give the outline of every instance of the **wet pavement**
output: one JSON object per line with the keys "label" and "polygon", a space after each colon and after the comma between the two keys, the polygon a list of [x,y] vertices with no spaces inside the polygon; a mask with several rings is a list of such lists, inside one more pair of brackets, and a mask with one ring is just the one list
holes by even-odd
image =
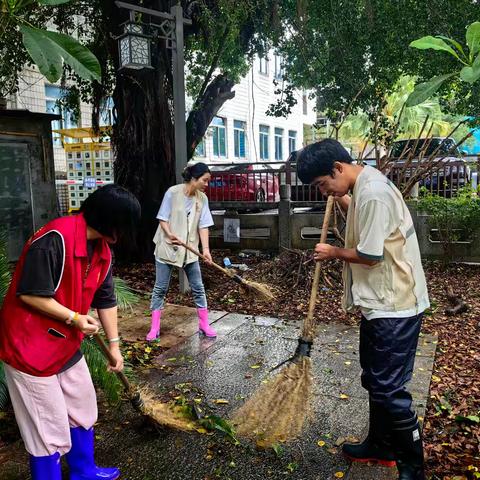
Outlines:
{"label": "wet pavement", "polygon": [[[123,473],[121,478],[132,480],[168,479],[173,480],[245,480],[268,479],[323,480],[342,478],[350,480],[394,479],[396,470],[370,466],[352,466],[340,453],[340,443],[350,437],[360,439],[366,434],[368,407],[366,392],[361,388],[358,355],[358,328],[341,324],[322,325],[312,353],[314,380],[312,415],[299,439],[281,446],[281,451],[260,450],[251,442],[242,440],[239,446],[221,434],[189,433],[152,428],[125,403],[103,415],[97,428],[97,457],[99,464],[119,466]],[[276,319],[218,312],[214,315],[218,338],[208,339],[193,332],[196,328],[182,326],[182,333],[187,331],[191,336],[179,336],[177,342],[171,341],[172,331],[168,337],[171,347],[155,359],[154,367],[143,372],[141,379],[157,392],[172,390],[175,386],[197,392],[215,415],[227,419],[269,376],[268,370],[290,356],[295,349],[301,324],[286,323]],[[436,345],[436,337],[421,336],[411,387],[421,418],[424,414]],[[0,479],[17,480],[29,478],[23,465],[3,458],[0,451]],[[195,314],[192,308],[190,314],[184,315],[186,324],[195,325]],[[180,327],[170,320],[173,330]],[[175,319],[175,307],[169,314]]]}

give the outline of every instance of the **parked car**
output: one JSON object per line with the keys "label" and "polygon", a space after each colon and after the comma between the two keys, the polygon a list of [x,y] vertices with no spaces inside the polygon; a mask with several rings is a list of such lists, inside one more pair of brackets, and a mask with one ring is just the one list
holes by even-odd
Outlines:
{"label": "parked car", "polygon": [[245,202],[277,202],[280,200],[278,175],[273,168],[266,164],[241,164],[228,166],[210,165],[212,177],[206,192],[210,202],[234,201]]}
{"label": "parked car", "polygon": [[[396,179],[403,168],[407,158],[413,150],[412,170],[415,169],[419,161],[424,162],[433,155],[435,160],[442,162],[441,168],[435,167],[436,170],[420,181],[420,186],[424,186],[430,191],[447,196],[451,196],[457,190],[466,186],[471,180],[471,171],[466,161],[462,158],[462,154],[456,144],[453,138],[434,137],[430,139],[425,138],[417,140],[413,139],[409,140],[402,140],[394,142],[391,151],[391,157],[399,160],[394,160],[391,168],[386,173],[396,184]],[[403,180],[408,180],[409,172],[408,171]],[[420,160],[419,158],[423,150],[423,155]]]}

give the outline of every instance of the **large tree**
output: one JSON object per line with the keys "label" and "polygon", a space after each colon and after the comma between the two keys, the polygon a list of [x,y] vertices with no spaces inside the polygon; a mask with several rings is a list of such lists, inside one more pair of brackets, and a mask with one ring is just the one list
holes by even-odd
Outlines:
{"label": "large tree", "polygon": [[[115,38],[122,33],[122,23],[128,19],[128,12],[116,7],[114,0],[77,0],[55,8],[50,18],[60,31],[76,34],[83,38],[102,66],[102,82],[84,82],[67,68],[63,82],[72,87],[64,100],[71,108],[77,106],[79,97],[94,104],[94,126],[98,121],[98,115],[105,97],[113,95],[115,121],[111,135],[116,157],[115,168],[116,181],[131,190],[140,200],[143,212],[139,246],[140,256],[150,258],[156,213],[165,190],[175,182],[175,166],[172,73],[172,54],[164,40],[158,38],[152,42],[152,69],[133,72],[119,70],[118,46]],[[248,70],[254,55],[265,50],[280,29],[276,0],[181,0],[185,14],[193,23],[185,28],[185,54],[188,70],[187,87],[194,104],[187,119],[187,158],[192,156],[198,143],[203,137],[211,121],[225,101],[234,97],[233,87]],[[135,3],[144,7],[170,13],[170,7],[178,2],[169,0],[145,0]],[[17,71],[26,60],[25,51],[18,45],[11,45],[15,62],[12,68]],[[158,20],[143,14],[139,20],[145,23],[158,23]]]}
{"label": "large tree", "polygon": [[[465,26],[478,19],[478,3],[471,0],[400,0],[392,2],[376,0],[283,0],[281,12],[285,27],[281,45],[286,64],[287,76],[293,85],[315,90],[319,100],[319,108],[328,114],[333,120],[338,120],[338,114],[359,109],[371,113],[384,108],[386,95],[392,90],[401,76],[407,74],[426,79],[446,71],[446,62],[451,62],[454,70],[455,59],[445,58],[441,51],[425,55],[409,47],[410,42],[424,35],[443,35],[454,38],[464,38]],[[480,110],[480,95],[465,96],[462,84],[446,83],[443,93],[449,92],[444,101],[444,107],[452,112],[474,114]]]}

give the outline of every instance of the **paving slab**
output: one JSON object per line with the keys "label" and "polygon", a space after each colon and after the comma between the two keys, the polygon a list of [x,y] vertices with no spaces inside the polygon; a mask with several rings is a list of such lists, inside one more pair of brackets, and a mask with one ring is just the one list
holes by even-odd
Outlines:
{"label": "paving slab", "polygon": [[[118,465],[122,470],[124,479],[135,480],[167,479],[172,480],[257,480],[286,478],[296,480],[328,480],[336,478],[335,473],[342,472],[346,480],[390,480],[395,478],[395,470],[378,467],[351,465],[341,454],[339,445],[343,438],[352,436],[361,439],[366,433],[368,418],[368,398],[360,383],[360,369],[358,355],[358,328],[337,324],[328,324],[321,327],[312,352],[314,382],[312,404],[312,414],[299,438],[282,446],[282,452],[277,456],[272,450],[260,451],[250,442],[243,440],[241,445],[235,445],[219,435],[209,435],[151,428],[125,403],[105,413],[97,427],[98,440],[97,459],[103,464]],[[217,339],[206,339],[195,333],[179,341],[156,359],[157,367],[143,373],[142,379],[158,392],[170,389],[179,383],[190,383],[200,390],[215,414],[227,419],[270,375],[269,370],[291,356],[296,347],[301,324],[284,322],[273,318],[222,313],[214,324],[219,334]],[[436,345],[435,337],[425,335],[420,341],[412,387],[422,417],[424,413]],[[25,469],[20,473],[10,465],[9,477],[3,477],[4,469],[0,464],[0,477],[10,480],[28,479]],[[227,400],[228,404],[216,405],[213,401],[220,398]],[[167,364],[171,366],[168,370],[159,367]],[[326,443],[319,446],[320,440]]]}

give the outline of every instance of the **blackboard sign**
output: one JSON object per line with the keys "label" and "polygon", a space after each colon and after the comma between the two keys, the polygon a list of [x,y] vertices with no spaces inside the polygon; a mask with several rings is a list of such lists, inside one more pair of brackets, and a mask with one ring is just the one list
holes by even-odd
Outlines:
{"label": "blackboard sign", "polygon": [[19,256],[25,242],[34,232],[32,205],[30,163],[30,151],[28,143],[14,142],[0,143],[0,228],[5,228],[8,233],[8,258],[15,259]]}

